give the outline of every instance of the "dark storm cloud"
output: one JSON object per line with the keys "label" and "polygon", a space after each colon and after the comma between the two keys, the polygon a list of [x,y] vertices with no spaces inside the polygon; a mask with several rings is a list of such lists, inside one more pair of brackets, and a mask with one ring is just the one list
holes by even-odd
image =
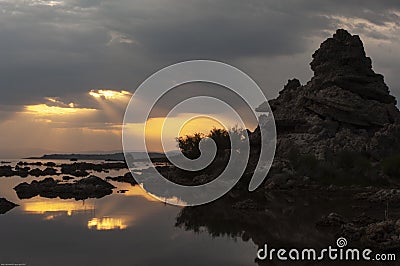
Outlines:
{"label": "dark storm cloud", "polygon": [[[109,26],[126,33],[136,39],[148,53],[158,57],[178,58],[215,57],[228,60],[235,57],[258,55],[278,56],[303,52],[308,44],[306,38],[317,35],[326,30],[331,31],[335,29],[337,20],[334,16],[365,18],[368,22],[378,25],[384,25],[388,22],[398,23],[398,16],[391,11],[398,10],[400,5],[394,1],[316,1],[266,1],[262,0],[244,1],[192,1],[168,1],[166,5],[156,1],[149,1],[147,6],[141,9],[141,6],[130,5],[123,1],[116,1],[108,5],[110,8],[100,10],[105,17],[114,17],[113,24]],[[158,9],[155,3],[163,7]],[[157,8],[151,9],[152,3]]]}
{"label": "dark storm cloud", "polygon": [[[322,39],[331,34],[340,22],[340,18],[362,18],[364,22],[354,25],[355,33],[378,40],[388,40],[394,43],[399,42],[396,36],[370,29],[371,25],[384,26],[390,23],[399,24],[399,1],[374,1],[370,0],[330,1],[305,0],[299,1],[237,1],[233,0],[213,1],[196,0],[180,1],[149,0],[133,1],[127,0],[105,1],[95,0],[45,1],[33,0],[29,1],[3,0],[0,5],[0,104],[22,105],[42,102],[43,97],[60,97],[78,101],[92,88],[126,89],[131,91],[150,74],[162,67],[182,60],[203,58],[233,62],[240,68],[242,59],[258,57],[260,61],[275,57],[273,68],[278,72],[288,71],[286,65],[278,63],[277,57],[302,54],[316,48],[317,44],[310,41],[314,38]],[[391,75],[400,64],[381,60],[379,64],[393,67],[386,69]],[[391,82],[400,86],[400,81],[394,76],[388,76]],[[308,61],[304,61],[304,71],[308,71]]]}
{"label": "dark storm cloud", "polygon": [[[231,58],[263,54],[274,56],[285,54],[291,54],[303,51],[305,43],[303,39],[308,34],[322,25],[327,26],[330,20],[320,16],[314,18],[298,16],[269,9],[265,2],[259,2],[255,5],[248,2],[222,1],[216,3],[205,1],[182,1],[174,3],[157,13],[151,13],[146,17],[139,19],[133,16],[120,21],[117,28],[135,38],[147,52],[155,57],[167,58],[173,60],[177,58],[216,58],[228,60]],[[110,11],[106,15],[118,16]],[[293,27],[297,30],[289,30]]]}

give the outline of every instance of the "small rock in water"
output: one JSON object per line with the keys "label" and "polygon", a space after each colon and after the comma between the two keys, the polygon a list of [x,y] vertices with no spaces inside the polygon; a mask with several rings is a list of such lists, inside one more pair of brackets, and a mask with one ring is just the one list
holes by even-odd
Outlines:
{"label": "small rock in water", "polygon": [[0,214],[4,214],[14,208],[15,207],[19,205],[13,203],[9,201],[4,198],[0,198]]}

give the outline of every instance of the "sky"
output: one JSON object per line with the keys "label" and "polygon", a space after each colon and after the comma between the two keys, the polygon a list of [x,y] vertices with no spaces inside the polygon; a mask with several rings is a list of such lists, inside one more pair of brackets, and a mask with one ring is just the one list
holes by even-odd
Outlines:
{"label": "sky", "polygon": [[[126,105],[137,87],[153,73],[169,65],[187,60],[202,59],[221,61],[241,69],[257,82],[268,98],[275,98],[288,79],[296,77],[304,84],[312,77],[309,65],[312,53],[317,49],[322,41],[333,34],[337,28],[344,28],[360,36],[363,41],[368,55],[372,58],[374,70],[384,75],[393,95],[400,98],[400,76],[398,72],[400,65],[400,3],[396,0],[381,1],[367,0],[334,1],[300,0],[285,1],[265,0],[238,1],[234,0],[181,0],[59,0],[55,1],[39,0],[0,0],[0,158],[11,158],[52,153],[120,151],[121,147],[121,125]],[[197,122],[201,127],[213,125],[204,121]],[[185,120],[183,115],[175,120]]]}

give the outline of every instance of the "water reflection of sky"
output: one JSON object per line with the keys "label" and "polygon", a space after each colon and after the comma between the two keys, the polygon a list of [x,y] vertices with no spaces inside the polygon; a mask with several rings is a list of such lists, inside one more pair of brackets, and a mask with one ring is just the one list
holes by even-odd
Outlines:
{"label": "water reflection of sky", "polygon": [[138,186],[133,186],[124,183],[112,182],[120,190],[129,190],[125,193],[116,193],[100,199],[90,199],[83,201],[52,199],[37,197],[25,200],[19,200],[12,188],[22,182],[29,182],[43,178],[0,178],[0,196],[20,205],[6,214],[0,216],[0,228],[3,240],[0,245],[0,263],[23,263],[42,266],[53,265],[160,265],[253,265],[256,249],[252,243],[246,243],[226,238],[213,238],[206,233],[198,234],[175,227],[176,218],[182,208],[163,204],[147,194]]}
{"label": "water reflection of sky", "polygon": [[92,218],[92,219],[88,221],[88,227],[89,229],[93,229],[101,231],[108,230],[123,230],[127,228],[127,224],[125,220],[126,219],[121,218],[105,217],[101,218]]}

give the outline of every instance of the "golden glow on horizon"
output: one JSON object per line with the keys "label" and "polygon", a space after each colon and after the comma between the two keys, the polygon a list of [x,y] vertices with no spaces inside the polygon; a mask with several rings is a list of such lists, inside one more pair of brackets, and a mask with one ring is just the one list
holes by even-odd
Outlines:
{"label": "golden glow on horizon", "polygon": [[88,225],[87,225],[89,229],[93,229],[101,231],[106,230],[123,230],[127,228],[128,227],[124,220],[121,218],[104,217],[102,218],[92,218],[92,219],[88,221]]}
{"label": "golden glow on horizon", "polygon": [[96,111],[96,109],[82,108],[75,108],[73,103],[71,103],[68,107],[50,106],[46,104],[42,104],[30,105],[25,106],[25,111],[31,114],[46,116],[51,115],[69,115],[85,113]]}
{"label": "golden glow on horizon", "polygon": [[[233,127],[235,123],[226,119],[223,117],[219,117],[214,119],[206,116],[199,116],[196,114],[190,113],[186,113],[175,117],[169,117],[167,122],[165,117],[149,118],[145,125],[138,123],[130,123],[124,125],[124,130],[134,139],[141,139],[145,136],[146,140],[147,150],[154,152],[163,152],[177,149],[177,145],[176,138],[180,136],[191,135],[198,133],[208,134],[213,127],[230,129],[228,127]],[[161,136],[164,140],[164,150],[161,144]],[[224,122],[225,127],[218,122],[217,119]],[[132,142],[132,149],[135,149],[134,142]]]}
{"label": "golden glow on horizon", "polygon": [[183,137],[187,135],[192,135],[196,133],[200,133],[206,135],[214,128],[226,129],[225,128],[220,122],[217,121],[217,120],[210,117],[204,116],[200,116],[189,120],[182,126],[179,132],[179,137]]}
{"label": "golden glow on horizon", "polygon": [[105,90],[91,90],[89,93],[89,95],[95,98],[99,99],[101,98],[109,100],[112,99],[120,99],[131,95],[131,93],[127,91],[121,90],[123,91]]}
{"label": "golden glow on horizon", "polygon": [[[75,201],[67,201],[63,202],[47,200],[40,200],[42,201],[29,202],[25,202],[23,205],[24,211],[33,213],[38,214],[44,214],[50,212],[65,212],[70,217],[74,212],[81,211],[90,211],[94,210],[94,205]],[[55,217],[52,215],[53,219]]]}

